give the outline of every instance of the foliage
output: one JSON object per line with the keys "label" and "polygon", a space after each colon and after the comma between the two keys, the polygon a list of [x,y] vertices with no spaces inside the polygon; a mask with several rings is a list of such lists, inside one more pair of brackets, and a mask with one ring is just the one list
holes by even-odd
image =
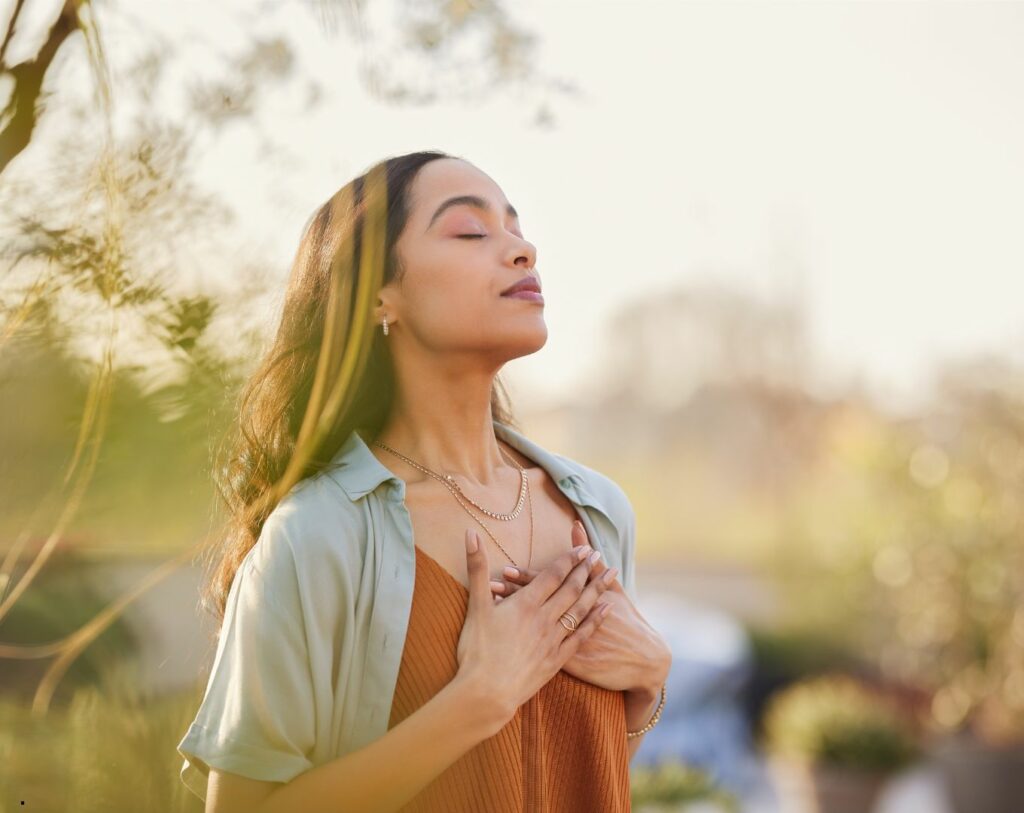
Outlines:
{"label": "foliage", "polygon": [[733,795],[718,787],[704,770],[682,763],[665,761],[654,767],[631,767],[631,803],[634,808],[672,809],[685,803],[696,802],[711,802],[717,805],[724,811],[738,811],[737,801]]}
{"label": "foliage", "polygon": [[778,693],[770,700],[765,717],[765,744],[770,752],[799,761],[883,772],[896,772],[918,757],[918,749],[914,723],[896,704],[849,676],[834,673],[803,680]]}
{"label": "foliage", "polygon": [[198,688],[162,697],[144,696],[135,687],[139,684],[129,667],[107,671],[103,684],[78,689],[68,705],[52,709],[43,719],[33,719],[26,705],[6,698],[0,702],[0,757],[6,769],[0,772],[0,798],[26,800],[25,809],[52,810],[73,810],[83,813],[142,810],[158,813],[198,813],[203,804],[180,780],[181,758],[174,749],[191,720],[199,701]]}
{"label": "foliage", "polygon": [[934,694],[931,720],[940,731],[969,727],[990,743],[1024,740],[1024,547],[1020,543],[1024,514],[1019,497],[1024,481],[1024,370],[1008,362],[976,361],[948,367],[939,379],[934,404],[918,416],[898,422],[868,411],[847,409],[837,414],[823,440],[822,463],[799,484],[800,497],[791,500],[777,578],[787,589],[793,618],[814,618],[827,628],[847,633],[887,676],[899,682],[921,685]]}
{"label": "foliage", "polygon": [[748,716],[755,726],[760,724],[765,704],[770,697],[786,685],[818,674],[835,671],[855,672],[864,669],[866,663],[850,642],[843,641],[835,629],[825,630],[817,629],[809,624],[776,628],[765,623],[750,623],[745,628],[753,655],[754,672],[746,688]]}
{"label": "foliage", "polygon": [[[88,579],[82,578],[82,559],[72,551],[68,551],[39,575],[23,595],[0,621],[0,639],[6,644],[43,645],[53,643],[74,632],[100,612],[107,605],[107,600]],[[137,648],[136,634],[123,618],[119,618],[94,641],[71,666],[65,678],[66,688],[97,684],[111,665],[131,659]],[[4,664],[0,679],[0,690],[27,699],[50,658],[12,660]]]}

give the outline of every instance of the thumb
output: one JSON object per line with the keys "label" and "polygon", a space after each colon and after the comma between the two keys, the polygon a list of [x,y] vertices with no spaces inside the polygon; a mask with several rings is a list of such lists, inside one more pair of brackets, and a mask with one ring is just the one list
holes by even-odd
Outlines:
{"label": "thumb", "polygon": [[489,582],[489,565],[486,554],[480,544],[478,533],[471,529],[467,529],[465,537],[467,556],[467,569],[469,585],[469,611],[483,611],[484,606],[490,608],[494,604]]}

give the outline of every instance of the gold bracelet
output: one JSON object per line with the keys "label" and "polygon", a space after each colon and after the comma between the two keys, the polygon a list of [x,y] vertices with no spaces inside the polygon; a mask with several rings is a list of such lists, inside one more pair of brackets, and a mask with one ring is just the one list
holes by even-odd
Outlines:
{"label": "gold bracelet", "polygon": [[665,683],[661,688],[661,699],[650,721],[640,730],[633,732],[627,732],[627,738],[631,738],[642,735],[654,727],[659,720],[666,698],[666,692]]}

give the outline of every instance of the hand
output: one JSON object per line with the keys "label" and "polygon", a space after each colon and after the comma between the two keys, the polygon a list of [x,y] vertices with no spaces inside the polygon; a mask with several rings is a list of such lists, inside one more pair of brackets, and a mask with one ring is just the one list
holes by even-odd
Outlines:
{"label": "hand", "polygon": [[[561,669],[578,678],[607,689],[650,694],[654,686],[659,688],[667,677],[671,661],[671,650],[664,638],[642,617],[617,578],[619,568],[608,568],[600,558],[590,569],[590,582],[605,580],[607,588],[601,600],[613,605],[608,616],[595,633],[586,639],[572,657],[565,662]],[[499,604],[530,584],[537,574],[536,570],[517,569],[516,575],[510,575],[507,568],[503,580],[490,582],[495,604]],[[587,544],[586,532],[578,519],[573,525],[572,538],[574,547]]]}
{"label": "hand", "polygon": [[[493,601],[488,585],[489,564],[486,552],[475,531],[467,530],[466,540],[469,598],[466,615],[457,648],[458,676],[488,688],[496,717],[507,719],[557,673],[563,665],[605,620],[598,598],[605,592],[604,584],[588,582],[589,562],[580,556],[583,550],[575,549],[560,556],[548,567],[536,573],[532,583],[521,588],[518,595],[498,603]],[[558,619],[568,611],[580,622],[575,630],[567,629]]]}

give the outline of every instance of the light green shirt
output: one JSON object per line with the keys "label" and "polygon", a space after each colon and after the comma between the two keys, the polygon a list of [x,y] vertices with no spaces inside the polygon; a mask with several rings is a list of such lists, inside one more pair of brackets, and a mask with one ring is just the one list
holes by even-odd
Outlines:
{"label": "light green shirt", "polygon": [[[187,787],[205,801],[210,766],[259,780],[285,782],[310,769],[369,744],[387,732],[416,578],[412,522],[405,505],[405,482],[379,462],[359,433],[354,431],[323,472],[299,482],[269,514],[258,540],[242,560],[230,588],[216,650],[202,704],[176,750],[185,758],[180,774]],[[541,466],[575,507],[586,528],[590,545],[600,550],[607,567],[617,567],[624,590],[635,601],[635,515],[626,493],[611,478],[566,457],[547,451],[507,425],[493,421],[496,436]]]}

